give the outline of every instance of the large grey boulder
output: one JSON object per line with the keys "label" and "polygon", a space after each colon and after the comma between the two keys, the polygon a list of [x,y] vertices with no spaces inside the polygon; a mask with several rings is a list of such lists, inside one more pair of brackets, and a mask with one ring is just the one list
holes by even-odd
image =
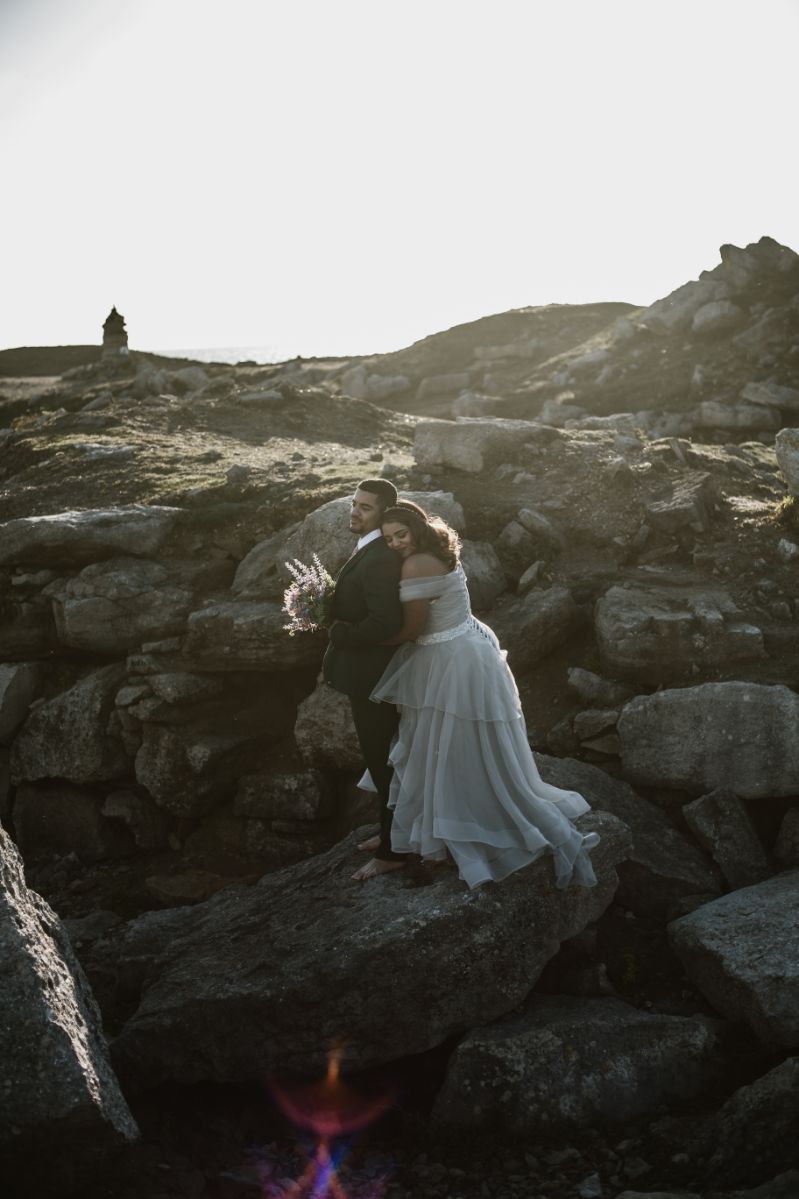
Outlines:
{"label": "large grey boulder", "polygon": [[[285,563],[296,559],[310,566],[315,552],[333,578],[356,548],[356,538],[349,528],[350,496],[342,496],[323,505],[308,514],[302,521],[259,542],[244,558],[237,569],[231,589],[242,597],[256,596],[260,598],[280,599],[292,579]],[[463,509],[450,492],[401,492],[401,498],[413,500],[430,513],[440,516],[459,532],[464,526]]]}
{"label": "large grey boulder", "polygon": [[775,450],[779,466],[785,478],[789,493],[795,496],[799,495],[799,428],[785,428],[778,432],[775,442]]}
{"label": "large grey boulder", "polygon": [[656,332],[671,333],[689,329],[697,312],[706,304],[725,298],[728,293],[727,288],[717,280],[708,278],[702,280],[688,282],[665,297],[657,301],[637,315],[637,321]]}
{"label": "large grey boulder", "polygon": [[774,407],[791,412],[799,412],[799,389],[792,387],[782,386],[772,382],[750,382],[740,392],[741,399],[747,402]]}
{"label": "large grey boulder", "polygon": [[[775,1172],[799,1165],[796,1130],[799,1125],[799,1057],[786,1060],[749,1084],[737,1090],[713,1116],[709,1133],[709,1155],[705,1165],[706,1178],[715,1186],[728,1186],[771,1177]],[[793,1171],[793,1189],[786,1189],[781,1192],[787,1199],[794,1199],[799,1193],[799,1171]],[[762,1199],[774,1199],[781,1191],[763,1187]]]}
{"label": "large grey boulder", "polygon": [[63,512],[56,514],[15,519],[0,525],[0,565],[12,564],[39,565],[50,567],[59,565],[72,566],[98,561],[118,554],[148,557],[155,555],[171,533],[181,512],[178,508],[158,506],[128,505],[119,508]]}
{"label": "large grey boulder", "polygon": [[593,809],[610,813],[623,821],[632,833],[632,845],[628,856],[618,867],[620,883],[616,899],[620,904],[640,915],[661,919],[668,919],[685,911],[687,905],[697,906],[719,895],[721,889],[719,876],[702,852],[676,828],[664,811],[641,797],[627,784],[595,766],[572,759],[555,758],[536,753],[536,761],[543,779],[550,784],[581,793]]}
{"label": "large grey boulder", "polygon": [[669,924],[670,941],[691,979],[715,1009],[732,1021],[746,1021],[759,1039],[770,1046],[791,1048],[799,1045],[799,922],[796,917],[799,904],[799,870],[792,870],[750,887],[738,889]]}
{"label": "large grey boulder", "polygon": [[524,998],[562,941],[571,937],[606,910],[616,889],[615,865],[626,854],[627,830],[610,816],[593,814],[579,821],[581,831],[599,830],[602,842],[591,854],[599,882],[594,889],[554,888],[551,864],[545,857],[497,885],[469,892],[450,870],[435,871],[428,887],[407,887],[403,871],[387,873],[364,886],[349,879],[362,857],[355,852],[356,833],[326,853],[262,879],[252,887],[227,890],[172,921],[160,914],[143,916],[111,934],[104,947],[96,947],[95,968],[105,977],[143,986],[139,1002],[114,1043],[113,1058],[122,1077],[134,1088],[174,1081],[255,1079],[278,1069],[322,1073],[330,1045],[345,1045],[347,1068],[365,1067],[429,1049],[454,1034],[508,1012]]}
{"label": "large grey boulder", "polygon": [[691,329],[693,333],[703,336],[713,336],[730,332],[740,327],[746,319],[746,313],[736,304],[728,300],[716,300],[705,304],[696,311],[692,320]]}
{"label": "large grey boulder", "polygon": [[26,887],[21,859],[6,832],[0,827],[0,957],[3,981],[0,991],[0,1153],[3,1163],[3,1194],[18,1199],[73,1194],[118,1151],[138,1137],[138,1131],[109,1064],[99,1011],[58,917],[40,897]]}
{"label": "large grey boulder", "polygon": [[117,731],[109,722],[114,708],[116,693],[125,675],[124,665],[114,664],[88,674],[53,698],[42,703],[32,710],[13,744],[11,760],[12,779],[15,783],[51,778],[83,783],[111,780],[122,776],[129,770],[130,764]]}
{"label": "large grey boulder", "polygon": [[782,423],[778,409],[760,404],[739,402],[731,403],[713,399],[700,402],[697,424],[706,428],[730,430],[778,430]]}
{"label": "large grey boulder", "polygon": [[0,665],[0,744],[7,744],[13,737],[15,733],[26,717],[31,703],[38,695],[44,678],[45,668],[43,664],[38,662],[19,662]]}
{"label": "large grey boulder", "polygon": [[744,804],[734,792],[724,789],[718,789],[684,806],[682,812],[687,824],[700,844],[711,854],[731,888],[735,889],[763,881],[774,873],[766,852],[757,834]]}
{"label": "large grey boulder", "polygon": [[482,471],[505,460],[527,441],[532,440],[541,427],[537,422],[496,418],[488,419],[462,418],[456,421],[436,420],[420,420],[415,428],[414,453],[417,465],[422,468],[443,466],[474,474]]}
{"label": "large grey boulder", "polygon": [[650,502],[646,507],[648,523],[654,527],[670,533],[685,527],[696,532],[705,532],[709,529],[716,499],[716,487],[710,474],[692,471],[688,477],[678,479],[670,489],[670,494],[664,498]]}
{"label": "large grey boulder", "polygon": [[733,661],[756,660],[765,656],[762,630],[744,620],[729,594],[722,589],[681,586],[653,587],[614,585],[596,603],[594,619],[597,641],[603,670],[610,674],[652,685],[688,679],[697,669],[709,669],[724,666]]}
{"label": "large grey boulder", "polygon": [[223,732],[211,733],[185,728],[146,723],[143,727],[142,741],[135,758],[135,773],[137,781],[144,786],[159,806],[178,816],[199,816],[233,795],[237,778],[253,768],[251,738]]}
{"label": "large grey boulder", "polygon": [[461,563],[467,578],[467,584],[472,608],[476,611],[487,611],[498,597],[506,588],[506,580],[502,565],[493,546],[488,542],[464,540],[462,544]]}
{"label": "large grey boulder", "polygon": [[146,641],[155,640],[183,632],[198,588],[211,590],[227,585],[232,570],[225,564],[199,564],[188,562],[159,563],[138,558],[120,557],[86,567],[73,579],[50,584],[44,591],[53,601],[57,635],[61,644],[95,653],[122,654]]}
{"label": "large grey boulder", "polygon": [[508,654],[508,662],[515,673],[524,673],[553,650],[568,640],[583,624],[583,616],[567,587],[560,585],[554,585],[545,589],[530,591],[521,598],[502,602],[493,609],[488,622]]}
{"label": "large grey boulder", "polygon": [[799,696],[786,687],[733,681],[666,690],[633,699],[622,710],[617,726],[621,744],[624,777],[633,782],[703,793],[725,786],[743,798],[799,794]]}
{"label": "large grey boulder", "polygon": [[196,610],[189,615],[183,649],[187,665],[204,671],[286,671],[320,664],[327,642],[326,634],[322,631],[289,635],[285,627],[288,617],[277,602],[229,601],[223,600]]}
{"label": "large grey boulder", "polygon": [[621,1125],[652,1113],[663,1103],[695,1100],[708,1091],[720,1074],[721,1023],[701,1016],[687,1017],[643,1012],[615,998],[533,997],[519,1014],[471,1031],[455,1050],[432,1116],[437,1123],[466,1130],[501,1129],[505,1132],[527,1134],[531,1128],[548,1135],[563,1134],[587,1127]]}
{"label": "large grey boulder", "polygon": [[294,733],[296,744],[303,758],[307,763],[325,769],[357,769],[363,767],[363,755],[356,733],[349,701],[347,697],[320,680],[315,689],[298,707]]}

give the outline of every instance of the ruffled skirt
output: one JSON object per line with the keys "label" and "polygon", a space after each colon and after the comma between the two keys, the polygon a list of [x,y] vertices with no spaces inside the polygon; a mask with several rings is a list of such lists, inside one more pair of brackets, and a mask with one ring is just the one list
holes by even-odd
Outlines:
{"label": "ruffled skirt", "polygon": [[581,795],[546,784],[541,778],[529,745],[517,687],[492,630],[473,619],[468,633],[433,644],[407,644],[399,648],[371,695],[373,700],[394,703],[400,710],[400,724],[390,757],[394,769],[389,802],[393,809],[392,846],[395,851],[420,854],[425,860],[444,860],[449,850],[463,880],[472,888],[488,881],[498,881],[547,853],[553,856],[556,886],[597,884],[587,851],[599,842],[597,834],[582,835],[571,822],[591,809]]}

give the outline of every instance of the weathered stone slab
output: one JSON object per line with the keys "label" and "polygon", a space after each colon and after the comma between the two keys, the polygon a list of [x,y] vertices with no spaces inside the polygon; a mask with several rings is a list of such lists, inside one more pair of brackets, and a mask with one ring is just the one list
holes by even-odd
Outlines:
{"label": "weathered stone slab", "polygon": [[773,407],[792,412],[799,412],[799,389],[780,385],[772,382],[751,382],[744,387],[740,393],[741,399],[747,402]]}
{"label": "weathered stone slab", "polygon": [[285,628],[288,617],[277,602],[222,601],[200,608],[189,615],[183,648],[187,664],[200,670],[283,671],[321,664],[328,637],[321,631],[290,636]]}
{"label": "weathered stone slab", "polygon": [[198,588],[213,590],[229,583],[232,570],[226,563],[205,565],[189,562],[163,564],[137,558],[115,558],[86,567],[77,577],[66,582],[58,581],[44,591],[52,599],[58,638],[62,645],[97,653],[123,654],[149,640],[164,638],[183,632]]}
{"label": "weathered stone slab", "polygon": [[58,917],[40,897],[26,887],[21,859],[6,832],[0,827],[0,960],[3,964],[3,982],[0,992],[0,1151],[3,1164],[4,1194],[17,1198],[75,1194],[119,1150],[136,1139],[139,1133],[109,1065],[99,1011]]}
{"label": "weathered stone slab", "polygon": [[697,473],[692,477],[681,479],[674,484],[668,497],[647,504],[646,509],[649,524],[656,528],[662,529],[668,532],[673,532],[681,528],[689,528],[696,532],[706,532],[710,527],[716,494],[716,488],[712,477],[708,474]]}
{"label": "weathered stone slab", "polygon": [[559,584],[545,589],[527,592],[522,598],[498,604],[491,612],[489,623],[503,646],[508,652],[508,662],[515,673],[523,673],[571,637],[583,623],[583,617],[568,588]]}
{"label": "weathered stone slab", "polygon": [[540,426],[535,422],[496,418],[488,419],[464,418],[456,421],[434,420],[422,420],[416,425],[414,445],[415,460],[420,468],[444,466],[470,473],[478,473],[503,461],[524,442],[533,439]]}
{"label": "weathered stone slab", "polygon": [[756,660],[765,656],[762,630],[744,620],[728,593],[720,589],[685,587],[639,587],[626,585],[612,587],[596,602],[595,627],[603,671],[653,685],[690,678],[695,667],[707,669],[727,665],[733,661]]}
{"label": "weathered stone slab", "polygon": [[761,404],[735,403],[728,403],[718,400],[705,400],[699,406],[698,422],[702,427],[735,430],[745,429],[756,430],[778,430],[782,423],[778,410]]}
{"label": "weathered stone slab", "polygon": [[11,762],[12,778],[15,783],[50,778],[79,783],[112,780],[125,774],[131,766],[117,734],[108,731],[116,693],[125,674],[124,666],[114,664],[92,672],[53,698],[41,704],[31,712],[13,744]]}
{"label": "weathered stone slab", "polygon": [[223,892],[185,915],[149,914],[112,933],[96,963],[106,978],[148,979],[137,1008],[114,1043],[114,1061],[131,1087],[152,1086],[166,1080],[253,1079],[277,1069],[323,1073],[330,1045],[344,1044],[348,1068],[364,1067],[432,1048],[453,1034],[509,1011],[525,996],[560,943],[597,918],[610,902],[616,887],[615,865],[626,853],[627,831],[610,816],[593,814],[580,819],[580,829],[600,831],[601,842],[591,855],[599,882],[596,888],[555,889],[550,862],[543,858],[498,885],[469,892],[450,871],[437,871],[429,887],[407,888],[401,870],[372,880],[368,888],[349,879],[359,859],[355,834],[326,853],[262,879],[253,887]]}
{"label": "weathered stone slab", "polygon": [[799,495],[799,428],[785,428],[778,432],[775,442],[775,450],[778,462],[787,484],[789,493],[794,496]]}
{"label": "weathered stone slab", "polygon": [[623,708],[616,728],[621,739],[624,776],[633,782],[701,793],[724,787],[734,790],[742,799],[799,794],[799,696],[786,687],[733,681],[666,690],[635,698]]}
{"label": "weathered stone slab", "polygon": [[711,854],[732,889],[744,887],[763,881],[774,873],[766,852],[754,828],[744,804],[733,792],[719,788],[683,807],[682,812],[687,824],[701,845]]}
{"label": "weathered stone slab", "polygon": [[533,997],[519,1014],[474,1030],[456,1047],[432,1115],[436,1123],[474,1132],[501,1127],[506,1132],[526,1134],[532,1126],[544,1134],[566,1133],[587,1127],[621,1125],[654,1112],[663,1103],[696,1099],[708,1091],[720,1075],[722,1023],[698,1016],[683,1017],[643,1012],[615,998]]}
{"label": "weathered stone slab", "polygon": [[553,758],[538,753],[534,756],[545,781],[561,788],[575,790],[584,796],[593,809],[610,813],[622,820],[632,832],[632,846],[627,859],[619,865],[619,889],[616,899],[621,905],[641,915],[662,919],[684,912],[688,903],[697,906],[717,896],[721,889],[719,875],[704,855],[673,824],[664,811],[636,794],[628,784],[587,763],[571,759]]}
{"label": "weathered stone slab", "polygon": [[768,1045],[795,1048],[799,1042],[799,870],[792,870],[750,887],[742,888],[715,900],[669,925],[669,937],[688,975],[713,1007],[730,1020],[747,1022],[757,1037]]}
{"label": "weathered stone slab", "polygon": [[71,566],[98,561],[117,554],[127,554],[146,557],[155,555],[172,531],[181,511],[177,508],[158,506],[130,505],[109,509],[61,512],[56,514],[15,519],[0,525],[0,565],[12,564],[39,565],[50,567],[57,565]]}

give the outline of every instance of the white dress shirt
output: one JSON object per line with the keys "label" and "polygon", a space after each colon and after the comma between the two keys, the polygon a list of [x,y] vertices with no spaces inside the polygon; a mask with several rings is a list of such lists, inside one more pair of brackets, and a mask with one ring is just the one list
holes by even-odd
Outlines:
{"label": "white dress shirt", "polygon": [[382,536],[382,530],[378,528],[361,537],[358,541],[355,552],[360,551],[363,547]]}

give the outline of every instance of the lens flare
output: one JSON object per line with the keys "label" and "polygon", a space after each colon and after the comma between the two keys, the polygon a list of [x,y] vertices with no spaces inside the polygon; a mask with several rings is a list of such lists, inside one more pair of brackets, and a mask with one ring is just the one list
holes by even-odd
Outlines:
{"label": "lens flare", "polygon": [[[272,1080],[271,1089],[278,1106],[297,1128],[312,1133],[317,1141],[302,1176],[287,1185],[285,1180],[275,1185],[267,1168],[261,1173],[261,1181],[266,1199],[350,1199],[339,1177],[339,1171],[347,1156],[349,1147],[344,1138],[367,1127],[385,1113],[396,1101],[396,1088],[390,1085],[359,1092],[345,1083],[341,1077],[342,1048],[333,1048],[328,1055],[327,1071],[325,1078],[315,1083],[288,1085]],[[360,1189],[360,1199],[382,1199],[388,1179],[370,1180],[368,1192]]]}

